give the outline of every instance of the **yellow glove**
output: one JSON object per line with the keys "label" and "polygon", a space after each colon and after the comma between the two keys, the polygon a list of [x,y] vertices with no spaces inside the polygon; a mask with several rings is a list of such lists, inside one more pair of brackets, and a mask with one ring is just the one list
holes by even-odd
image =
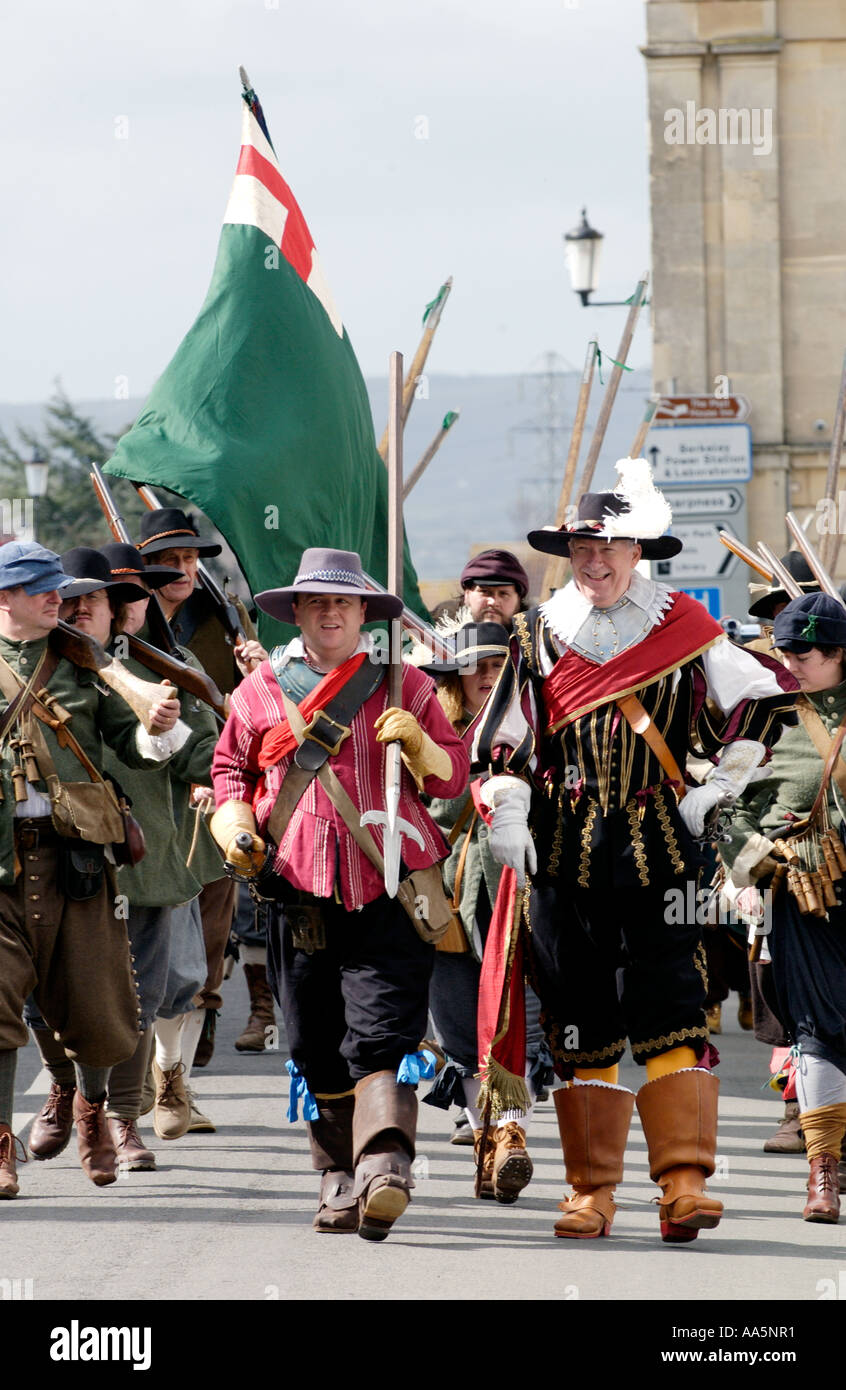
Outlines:
{"label": "yellow glove", "polygon": [[452,776],[452,762],[447,752],[437,744],[421,727],[417,720],[410,712],[395,708],[390,708],[377,718],[374,725],[379,742],[399,741],[402,745],[402,759],[415,781],[418,790],[422,791],[424,779],[428,776],[435,776],[445,781]]}
{"label": "yellow glove", "polygon": [[[214,838],[223,851],[226,859],[239,873],[248,876],[255,876],[264,865],[265,842],[256,834],[256,823],[252,809],[247,803],[237,800],[229,800],[217,809],[210,821],[209,827]],[[236,843],[237,836],[244,832],[250,833],[252,844],[250,851],[240,848]]]}

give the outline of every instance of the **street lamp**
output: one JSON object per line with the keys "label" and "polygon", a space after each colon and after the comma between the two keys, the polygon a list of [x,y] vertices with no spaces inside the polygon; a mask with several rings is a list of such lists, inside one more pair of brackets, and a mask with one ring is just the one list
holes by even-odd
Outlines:
{"label": "street lamp", "polygon": [[25,469],[27,492],[33,500],[33,520],[32,531],[33,539],[37,539],[38,500],[46,495],[49,469],[49,462],[37,446],[33,450],[30,461],[25,464]]}
{"label": "street lamp", "polygon": [[564,235],[566,259],[573,289],[585,307],[624,307],[632,301],[591,301],[590,296],[597,289],[598,271],[603,234],[591,226],[587,219],[586,208],[582,208],[580,225]]}

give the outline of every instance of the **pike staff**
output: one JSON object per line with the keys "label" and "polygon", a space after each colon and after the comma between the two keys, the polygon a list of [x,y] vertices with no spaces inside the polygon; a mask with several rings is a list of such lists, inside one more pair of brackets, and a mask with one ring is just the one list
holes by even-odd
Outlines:
{"label": "pike staff", "polygon": [[[598,352],[597,339],[591,339],[588,344],[570,442],[565,472],[555,516],[555,526],[560,528],[565,522],[577,466]],[[542,595],[546,597],[563,583],[566,561],[564,557],[552,556],[547,563],[542,584]]]}
{"label": "pike staff", "polygon": [[[388,590],[402,600],[403,584],[402,464],[402,424],[401,409],[403,357],[400,352],[392,352],[390,362],[389,387],[388,511]],[[423,841],[415,827],[398,815],[402,774],[401,741],[393,740],[385,746],[385,811],[367,810],[361,816],[361,825],[378,824],[384,827],[383,849],[385,889],[389,897],[396,897],[401,865],[401,837],[408,834],[423,849]],[[389,635],[389,708],[402,708],[402,618],[390,618]]]}
{"label": "pike staff", "polygon": [[589,490],[615,399],[632,341],[640,310],[645,300],[648,281],[648,272],[644,272],[633,295],[629,314],[623,332],[611,376],[606,387],[579,487],[580,496]]}
{"label": "pike staff", "polygon": [[[423,319],[424,329],[410,368],[401,389],[401,409],[400,432],[402,433],[413,403],[417,382],[424,369],[430,348],[453,284],[451,275],[440,288],[434,300],[427,306]],[[389,420],[379,444],[378,451],[384,462],[390,446],[389,439],[392,426],[389,413]]]}

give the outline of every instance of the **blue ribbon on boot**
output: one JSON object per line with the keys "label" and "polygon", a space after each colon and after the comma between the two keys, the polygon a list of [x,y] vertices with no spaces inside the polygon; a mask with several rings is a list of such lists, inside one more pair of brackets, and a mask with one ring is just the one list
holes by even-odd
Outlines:
{"label": "blue ribbon on boot", "polygon": [[298,1118],[298,1101],[302,1100],[303,1119],[308,1122],[313,1122],[319,1120],[319,1110],[314,1096],[308,1089],[306,1080],[293,1060],[289,1059],[285,1065],[291,1079],[287,1117],[290,1123],[295,1123]]}
{"label": "blue ribbon on boot", "polygon": [[406,1054],[400,1062],[397,1072],[397,1083],[412,1085],[417,1085],[419,1081],[432,1079],[435,1075],[436,1059],[433,1053],[429,1049]]}

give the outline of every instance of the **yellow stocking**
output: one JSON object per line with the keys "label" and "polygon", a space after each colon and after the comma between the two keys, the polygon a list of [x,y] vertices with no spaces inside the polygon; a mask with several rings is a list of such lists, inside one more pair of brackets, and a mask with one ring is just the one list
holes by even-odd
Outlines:
{"label": "yellow stocking", "polygon": [[601,1081],[616,1085],[618,1085],[619,1063],[607,1068],[584,1068],[578,1067],[574,1069],[574,1076],[582,1081]]}
{"label": "yellow stocking", "polygon": [[647,1081],[651,1081],[672,1073],[697,1066],[697,1056],[693,1048],[688,1046],[682,1046],[673,1049],[663,1054],[647,1059],[646,1064]]}

